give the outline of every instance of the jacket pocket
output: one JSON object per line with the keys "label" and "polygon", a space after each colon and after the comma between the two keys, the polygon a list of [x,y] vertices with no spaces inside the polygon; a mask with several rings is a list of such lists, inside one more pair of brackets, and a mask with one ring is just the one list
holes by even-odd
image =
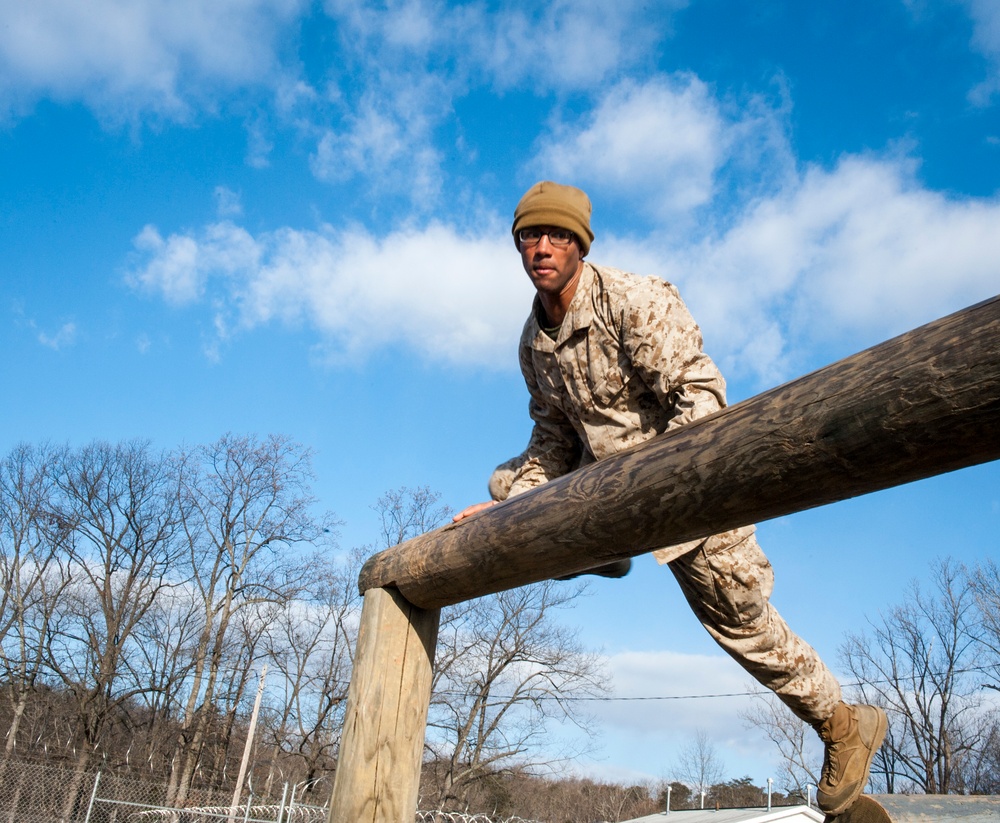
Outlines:
{"label": "jacket pocket", "polygon": [[604,368],[596,374],[588,374],[588,381],[591,394],[597,404],[606,407],[614,405],[622,398],[628,396],[630,382],[633,375],[622,368],[622,364],[618,363]]}

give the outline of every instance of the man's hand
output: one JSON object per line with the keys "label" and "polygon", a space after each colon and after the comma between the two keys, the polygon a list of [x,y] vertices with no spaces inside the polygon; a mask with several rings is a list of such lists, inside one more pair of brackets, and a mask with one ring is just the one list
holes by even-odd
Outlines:
{"label": "man's hand", "polygon": [[471,505],[461,511],[453,516],[453,522],[457,522],[463,519],[497,504],[498,501],[492,501],[483,502]]}

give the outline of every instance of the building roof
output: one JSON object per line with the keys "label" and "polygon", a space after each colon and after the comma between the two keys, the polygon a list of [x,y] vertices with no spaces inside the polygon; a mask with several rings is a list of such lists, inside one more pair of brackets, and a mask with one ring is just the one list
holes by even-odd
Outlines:
{"label": "building roof", "polygon": [[933,821],[959,821],[963,823],[996,823],[1000,818],[1000,797],[991,796],[935,795],[894,795],[873,795],[873,798],[881,804],[895,823],[929,823]]}
{"label": "building roof", "polygon": [[674,810],[669,813],[663,812],[634,819],[626,823],[822,823],[824,815],[815,809],[803,805],[774,807],[770,811],[762,807],[737,809]]}
{"label": "building roof", "polygon": [[[885,808],[894,823],[994,823],[1000,822],[1000,796],[929,795],[896,795],[872,795],[874,799]],[[668,815],[663,812],[634,819],[626,823],[821,823],[825,817],[814,808],[799,805],[775,807],[769,812],[762,808],[686,810],[671,811]]]}

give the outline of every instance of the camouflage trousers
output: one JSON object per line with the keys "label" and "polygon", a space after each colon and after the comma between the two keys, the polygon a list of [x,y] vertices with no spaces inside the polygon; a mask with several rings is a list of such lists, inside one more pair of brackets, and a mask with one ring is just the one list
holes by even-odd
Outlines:
{"label": "camouflage trousers", "polygon": [[710,539],[697,548],[668,563],[696,617],[721,647],[761,684],[773,691],[796,716],[814,726],[829,718],[841,697],[840,685],[814,649],[792,630],[770,602],[774,581],[773,570],[751,530],[744,538],[720,548]]}
{"label": "camouflage trousers", "polygon": [[[720,646],[756,680],[775,694],[801,720],[815,727],[830,717],[841,698],[841,686],[814,649],[792,630],[770,602],[774,584],[773,568],[756,540],[753,527],[746,527],[691,543],[692,548],[677,556],[675,551],[663,551],[673,559],[667,562],[696,617]],[[524,458],[520,456],[500,465],[490,478],[489,491],[494,500],[507,499],[516,468]]]}

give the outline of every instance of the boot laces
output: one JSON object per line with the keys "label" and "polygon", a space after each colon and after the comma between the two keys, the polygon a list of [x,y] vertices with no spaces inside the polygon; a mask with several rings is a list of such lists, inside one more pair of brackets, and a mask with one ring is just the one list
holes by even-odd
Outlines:
{"label": "boot laces", "polygon": [[834,776],[839,774],[839,757],[842,752],[843,746],[841,741],[826,743],[824,761],[821,777],[822,781],[832,785],[834,781]]}
{"label": "boot laces", "polygon": [[839,774],[839,760],[844,750],[846,741],[843,739],[833,739],[832,729],[825,734],[821,734],[824,744],[824,761],[821,776],[821,782],[825,782],[829,785],[833,785],[834,781],[834,776]]}

